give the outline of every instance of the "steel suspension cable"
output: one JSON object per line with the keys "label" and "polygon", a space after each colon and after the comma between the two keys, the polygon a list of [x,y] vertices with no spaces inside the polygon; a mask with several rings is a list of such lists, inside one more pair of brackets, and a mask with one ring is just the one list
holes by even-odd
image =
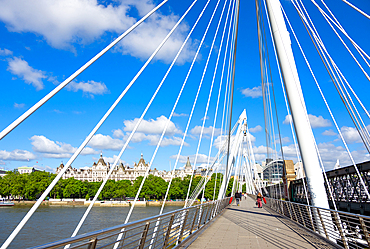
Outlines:
{"label": "steel suspension cable", "polygon": [[[135,205],[135,201],[137,200],[138,195],[140,192],[144,183],[145,179],[148,174],[148,170],[149,170],[152,163],[155,157],[157,151],[160,145],[161,140],[162,140],[168,126],[169,122],[168,122],[171,118],[175,110],[175,108],[179,99],[179,97],[178,97],[175,105],[171,112],[169,119],[167,120],[165,128],[162,133],[161,138],[158,143],[155,151],[149,164],[149,166],[142,182],[138,190],[133,204],[130,209],[129,214],[126,219],[125,223],[127,223],[129,218],[129,216],[132,212],[133,206]],[[183,87],[184,87],[187,81],[189,75],[191,71],[192,67],[194,63],[204,40],[202,38],[202,42],[199,45],[198,49],[194,57],[193,62],[184,82]],[[214,15],[217,9],[218,3],[214,11],[211,19],[208,26],[206,31],[205,34],[207,33],[209,26],[211,23]],[[175,166],[173,167],[176,167],[176,163]]]}
{"label": "steel suspension cable", "polygon": [[[291,116],[288,104],[285,90],[281,72],[280,66],[278,62],[277,53],[276,51],[274,39],[272,37],[271,25],[270,24],[269,18],[267,18],[267,19],[269,30],[270,37],[273,45],[273,48],[275,59],[277,66],[279,75],[280,83],[281,81],[282,90],[285,102],[286,109],[287,111],[288,117],[292,117]],[[295,147],[296,154],[297,158],[297,162],[301,161],[300,159],[299,152],[296,139],[294,132],[293,126],[292,122],[289,122],[292,135]],[[268,14],[265,1],[263,1],[264,5],[265,13],[267,17],[268,15]]]}
{"label": "steel suspension cable", "polygon": [[[230,144],[231,128],[232,117],[233,103],[234,86],[235,76],[235,72],[236,54],[237,44],[238,30],[239,16],[240,0],[237,0],[236,11],[236,22],[235,29],[234,52],[233,61],[232,78],[231,89],[230,110],[229,123],[228,142],[228,146],[226,164],[226,168],[228,167],[229,161]],[[226,186],[224,190],[225,192],[221,194],[223,195],[224,198],[226,191]],[[227,179],[230,177],[226,176],[226,180]],[[227,171],[228,170],[224,171],[227,172]],[[227,184],[227,183],[228,182],[224,183]]]}
{"label": "steel suspension cable", "polygon": [[[132,131],[124,145],[113,164],[113,165],[103,181],[88,208],[85,212],[78,225],[73,233],[71,237],[72,237],[76,236],[78,232],[85,220],[93,206],[96,200],[106,183],[116,166],[123,153],[127,147],[135,133],[142,121],[144,117],[151,105],[160,89],[171,70],[178,58],[180,54],[185,46],[193,31],[197,24],[197,22],[196,22],[184,41],[163,78],[160,83],[152,97],[146,107],[138,121],[135,125]],[[200,17],[203,15],[203,11],[199,16],[197,21],[199,21]],[[190,9],[194,5],[196,1],[191,5]],[[206,8],[208,4],[204,7]]]}
{"label": "steel suspension cable", "polygon": [[[216,108],[213,121],[214,120],[212,128],[212,132],[210,142],[208,157],[207,162],[207,173],[209,165],[212,149],[214,136],[217,117],[218,111],[219,103],[221,92],[225,65],[225,61],[227,54],[227,48],[225,45],[224,62],[222,66],[222,70],[220,80],[219,89],[217,99]],[[227,25],[231,3],[233,1],[230,1],[224,27],[220,44],[220,46],[217,57],[216,63],[212,80],[212,87],[215,80],[217,70],[220,56],[223,46],[224,37]],[[207,113],[206,112],[204,118],[203,122],[202,131],[203,131]],[[208,100],[207,105],[207,110],[210,101],[211,95],[211,90]],[[203,201],[205,185],[204,184],[201,203],[203,203]],[[230,24],[229,26],[231,27],[232,22],[230,17]],[[231,16],[232,16],[234,8],[233,8]],[[220,18],[219,25],[221,21],[221,19]],[[229,37],[229,32],[228,34],[228,39]]]}
{"label": "steel suspension cable", "polygon": [[[210,49],[206,62],[201,78],[200,85],[201,86],[203,82],[206,72],[208,68],[209,61],[211,56],[214,45],[219,29],[220,24],[223,16],[227,1],[225,1],[222,11],[215,33]],[[214,81],[212,81],[209,92],[207,104],[205,110],[205,114],[203,120],[202,126],[197,148],[193,167],[195,168],[197,163],[198,155],[202,138],[205,123],[208,111],[210,99],[211,98],[213,89]],[[192,174],[188,188],[188,190],[185,202],[185,206],[187,205],[190,190],[192,181],[193,180],[193,176]],[[218,59],[216,63],[218,66]]]}
{"label": "steel suspension cable", "polygon": [[[336,71],[336,67],[335,63],[326,49],[313,23],[302,2],[301,3],[302,7],[306,14],[306,15],[312,26],[312,27],[307,23],[307,19],[305,18],[301,8],[298,2],[297,3],[300,10],[300,16],[303,16],[303,20],[306,22],[314,37],[318,44],[320,50],[327,64],[327,71],[328,67],[332,73],[331,75],[328,70],[328,72],[331,77],[333,82],[352,120],[361,138],[362,139],[367,150],[370,151],[370,140],[368,132],[362,120],[361,116],[356,116],[356,115],[353,109],[357,110],[356,106],[351,106],[348,100],[349,96],[343,91],[343,87],[338,80],[338,77],[341,82],[341,78]],[[334,71],[333,70],[330,65],[333,65]],[[330,62],[329,63],[326,57],[327,56]],[[361,122],[364,126],[362,128]],[[361,123],[357,120],[360,119]],[[365,134],[362,133],[365,131]],[[335,80],[333,80],[334,76]]]}
{"label": "steel suspension cable", "polygon": [[[167,188],[164,200],[162,204],[161,211],[160,209],[160,214],[162,214],[162,212],[164,208],[164,207],[168,194],[172,181],[173,175],[174,175],[174,171],[176,167],[176,163],[175,166],[172,172],[172,173],[171,177],[170,182]],[[230,0],[228,9],[226,17],[227,17],[226,21],[225,22],[224,31],[225,31],[226,26],[229,15],[230,8],[231,4],[232,1]],[[220,52],[222,48],[222,43],[224,36],[224,32],[223,33],[221,43]],[[226,50],[228,48],[225,48],[225,52]],[[220,20],[221,22],[221,17]],[[225,55],[226,57],[226,52]],[[226,4],[226,1],[225,2]]]}
{"label": "steel suspension cable", "polygon": [[[278,115],[276,101],[274,87],[272,76],[270,61],[269,56],[269,52],[266,40],[267,40],[266,32],[265,29],[265,25],[262,25],[263,29],[263,34],[265,42],[265,50],[266,50],[265,54],[267,55],[267,59],[269,71],[268,73],[269,73],[271,81],[271,86],[273,95],[273,99],[274,103],[275,113],[277,125],[279,138],[280,144],[280,148],[283,161],[284,161],[284,157],[282,141],[280,129],[280,127]],[[262,12],[262,10],[260,7],[260,19],[262,19],[262,23],[263,23]],[[277,152],[276,146],[275,144],[275,149]],[[267,19],[269,23],[269,19],[267,17]],[[270,105],[270,109],[272,109],[271,107]],[[271,117],[272,119],[272,115],[271,113]],[[275,141],[275,137],[274,135],[274,139]],[[288,194],[288,198],[289,200],[289,196]],[[267,14],[267,9],[266,12]]]}
{"label": "steel suspension cable", "polygon": [[311,0],[313,3],[319,10],[322,14],[327,16],[330,21],[348,38],[356,49],[360,54],[363,59],[365,60],[366,59],[362,56],[368,57],[366,58],[370,60],[370,57],[357,43],[351,38],[340,24],[338,21],[334,21],[324,12],[314,0]]}
{"label": "steel suspension cable", "polygon": [[[44,104],[57,93],[66,86],[81,73],[91,65],[98,59],[114,46],[132,31],[150,16],[157,10],[165,4],[169,0],[164,0],[157,6],[137,22],[121,35],[86,63],[79,69],[60,84],[57,87],[44,97],[28,110],[2,131],[0,134],[0,140],[2,139],[10,132],[26,119],[39,108]],[[5,248],[9,245],[4,244]]]}
{"label": "steel suspension cable", "polygon": [[[226,131],[226,124],[225,120],[228,114],[229,100],[230,90],[231,84],[229,84],[230,82],[231,63],[233,59],[233,55],[232,50],[233,52],[234,44],[230,41],[230,52],[228,62],[228,67],[226,79],[225,91],[223,109],[221,124],[220,145],[224,141],[228,141],[226,135],[224,140],[223,138],[224,126],[225,123],[225,133]],[[235,27],[235,21],[236,18],[234,14],[235,7],[234,7],[232,12],[232,16],[234,16],[233,21]],[[235,29],[233,26],[233,31],[231,37],[231,41],[235,40],[234,39]],[[223,178],[220,174],[220,180],[219,185],[221,185],[221,182]],[[230,34],[231,26],[229,26],[229,30],[227,34]],[[229,40],[229,35],[228,36],[228,42]]]}
{"label": "steel suspension cable", "polygon": [[[315,1],[311,0],[314,4],[319,10],[319,11],[322,15],[331,28],[340,40],[350,54],[353,59],[354,59],[356,63],[369,81],[370,81],[370,77],[361,65],[357,59],[347,45],[335,29],[331,23],[331,22],[335,23],[334,22],[318,5]],[[354,46],[357,51],[358,51],[360,55],[362,55],[361,53],[356,46]],[[366,64],[370,67],[370,65],[368,61],[364,59]],[[344,30],[342,26],[339,26],[340,29]],[[337,20],[337,28],[339,23]],[[326,5],[325,6],[328,8]]]}
{"label": "steel suspension cable", "polygon": [[366,14],[365,12],[358,8],[357,7],[346,0],[342,0],[342,1],[357,11],[369,19],[370,19],[370,15]]}
{"label": "steel suspension cable", "polygon": [[[306,63],[308,67],[318,89],[322,97],[335,126],[339,134],[348,154],[356,170],[360,180],[364,188],[368,195],[365,184],[364,183],[356,165],[350,151],[337,123],[335,118],[327,101],[318,82],[316,78],[305,54],[295,33],[291,25],[287,16],[283,10],[284,15],[292,32],[295,39],[298,45]],[[333,199],[334,206],[336,207],[333,196],[331,188],[329,187],[330,194]],[[326,179],[328,186],[330,186],[329,181],[328,183],[327,177],[325,172],[324,170],[324,175]],[[320,156],[320,160],[321,162],[321,158]]]}
{"label": "steel suspension cable", "polygon": [[[138,77],[139,77],[146,67],[158,52],[173,32],[174,28],[164,39],[162,42],[153,53],[139,71],[116,100],[105,114],[94,128],[75,152],[64,167],[54,179],[52,182],[40,197],[39,199],[32,207],[13,231],[4,243],[0,249],[4,249],[8,247],[10,243],[14,240],[15,237],[27,222],[29,219],[37,209],[41,203],[46,197],[50,192],[68,168],[86,146],[96,132],[101,126],[118,104],[127,92],[135,82]],[[99,53],[100,56],[105,53]]]}
{"label": "steel suspension cable", "polygon": [[[370,137],[366,128],[364,124],[362,127],[363,122],[361,116],[356,116],[355,111],[358,113],[356,107],[351,105],[348,100],[349,97],[343,90],[345,87],[340,84],[341,78],[336,71],[336,67],[335,63],[326,49],[313,23],[311,19],[302,2],[301,3],[302,7],[301,8],[297,0],[297,4],[300,9],[300,15],[304,15],[302,9],[305,11],[306,15],[312,26],[308,26],[313,33],[314,37],[318,44],[321,52],[327,55],[323,55],[328,67],[332,73],[334,78],[333,82],[346,108],[361,138],[362,139],[367,150],[370,152]],[[330,65],[333,65],[334,71],[333,70]],[[305,17],[304,19],[307,24],[307,20]],[[326,57],[327,56],[330,62],[329,63]],[[361,123],[357,120],[360,119]],[[340,83],[338,80],[339,77]],[[362,133],[365,131],[365,134]]]}

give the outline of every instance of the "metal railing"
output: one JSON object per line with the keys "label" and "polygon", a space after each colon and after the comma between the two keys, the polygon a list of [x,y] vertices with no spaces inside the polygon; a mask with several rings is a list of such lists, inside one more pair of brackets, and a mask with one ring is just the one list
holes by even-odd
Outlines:
{"label": "metal railing", "polygon": [[293,221],[330,241],[340,247],[345,248],[370,248],[370,217],[361,215],[327,209],[319,208],[303,204],[296,203],[274,199],[266,198],[267,202],[266,206],[278,213],[287,217]]}
{"label": "metal railing", "polygon": [[[226,207],[229,205],[229,198],[206,203],[182,209],[177,210],[137,221],[108,228],[84,234],[35,247],[32,249],[58,248],[62,248],[68,244],[70,249],[77,248],[86,248],[90,249],[101,248],[135,248],[142,249],[147,248],[152,249],[173,247],[184,241],[187,237],[201,228],[221,212]],[[122,234],[121,238],[117,240],[118,234]]]}

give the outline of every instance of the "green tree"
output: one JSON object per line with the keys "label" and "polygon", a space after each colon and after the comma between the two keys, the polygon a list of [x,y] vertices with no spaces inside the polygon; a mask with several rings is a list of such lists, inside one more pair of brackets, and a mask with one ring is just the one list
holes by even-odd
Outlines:
{"label": "green tree", "polygon": [[169,190],[168,199],[184,199],[185,188],[183,188],[183,180],[180,179],[182,178],[174,178],[172,181],[171,185]]}
{"label": "green tree", "polygon": [[125,197],[130,197],[134,196],[133,189],[133,187],[130,180],[120,180],[122,181],[118,181],[115,183],[117,186],[114,193],[114,198],[120,198],[125,199]]}

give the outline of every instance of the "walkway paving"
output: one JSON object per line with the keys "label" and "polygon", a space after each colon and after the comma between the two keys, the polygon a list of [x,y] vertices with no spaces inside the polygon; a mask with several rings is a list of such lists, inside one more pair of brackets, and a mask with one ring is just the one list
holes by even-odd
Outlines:
{"label": "walkway paving", "polygon": [[333,246],[326,242],[317,238],[317,237],[293,222],[275,213],[270,212],[264,208],[257,208],[253,199],[248,197],[247,200],[243,200],[239,206],[232,205],[207,228],[197,238],[188,248],[192,249],[203,248],[211,249],[218,248],[333,248]]}

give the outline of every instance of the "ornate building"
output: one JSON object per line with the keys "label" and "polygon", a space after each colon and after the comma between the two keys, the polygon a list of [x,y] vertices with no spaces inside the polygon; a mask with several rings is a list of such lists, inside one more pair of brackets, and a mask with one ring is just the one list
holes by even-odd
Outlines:
{"label": "ornate building", "polygon": [[[92,167],[88,167],[79,169],[73,168],[70,165],[62,177],[64,179],[70,178],[72,177],[78,180],[84,181],[95,182],[103,181],[103,180],[109,172],[111,168],[110,163],[106,163],[103,158],[101,153],[100,159],[96,162],[93,163]],[[119,181],[120,180],[128,180],[133,181],[140,176],[144,176],[149,166],[143,158],[143,154],[141,154],[141,157],[138,163],[134,163],[134,167],[132,168],[125,166],[121,163],[116,166],[109,178],[111,180]],[[178,177],[183,178],[194,173],[188,157],[188,159],[184,169],[179,169],[175,170],[174,174],[174,178]],[[155,168],[148,173],[155,176],[162,177],[166,181],[170,181],[171,177],[172,171],[165,171],[167,170],[160,171]],[[57,175],[64,167],[62,162],[56,171]]]}

